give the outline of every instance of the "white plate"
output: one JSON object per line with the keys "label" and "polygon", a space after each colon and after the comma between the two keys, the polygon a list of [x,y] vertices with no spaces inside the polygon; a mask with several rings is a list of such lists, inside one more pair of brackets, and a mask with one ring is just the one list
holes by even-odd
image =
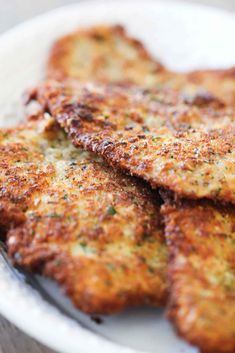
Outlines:
{"label": "white plate", "polygon": [[[235,64],[235,48],[234,44],[235,26],[235,16],[226,12],[200,6],[172,2],[130,1],[122,2],[93,2],[83,3],[62,8],[23,24],[3,35],[0,39],[0,106],[2,117],[0,121],[1,125],[9,125],[16,121],[16,115],[8,115],[13,103],[18,100],[24,89],[36,83],[39,79],[43,78],[45,62],[49,47],[55,38],[77,27],[97,23],[121,23],[127,26],[130,32],[144,41],[151,52],[173,69],[184,70],[206,67],[226,67]],[[144,352],[167,353],[196,353],[196,349],[191,347],[176,337],[170,325],[164,318],[161,310],[153,309],[133,309],[114,317],[104,318],[103,325],[98,325],[87,316],[75,310],[69,301],[61,295],[56,286],[49,281],[39,278],[35,279],[33,286],[40,289],[40,293],[22,280],[22,276],[17,275],[5,261],[0,258],[0,312],[25,332],[59,352],[78,353],[125,353]],[[45,292],[55,299],[61,310],[50,304],[45,296]]]}

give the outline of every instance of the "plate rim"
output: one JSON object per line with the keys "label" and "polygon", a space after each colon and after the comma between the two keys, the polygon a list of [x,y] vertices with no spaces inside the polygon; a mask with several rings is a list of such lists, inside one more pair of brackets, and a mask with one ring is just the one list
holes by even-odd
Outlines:
{"label": "plate rim", "polygon": [[[122,0],[114,0],[111,2],[108,0],[89,0],[89,2],[72,3],[67,5],[60,6],[35,16],[15,25],[11,28],[2,32],[0,35],[0,41],[4,43],[8,41],[9,37],[13,36],[19,32],[27,29],[27,27],[34,26],[43,20],[45,20],[53,16],[57,16],[65,10],[76,9],[82,7],[91,7],[98,4],[104,4],[108,6],[125,5],[133,4],[133,0],[125,0],[125,2]],[[222,14],[231,18],[231,19],[235,19],[235,13],[229,10],[207,4],[197,3],[188,3],[187,0],[167,0],[167,3],[170,6],[176,7],[193,8],[200,11],[207,11],[216,14]],[[135,4],[147,6],[150,4],[159,6],[159,4],[165,5],[166,3],[164,0],[135,0]]]}

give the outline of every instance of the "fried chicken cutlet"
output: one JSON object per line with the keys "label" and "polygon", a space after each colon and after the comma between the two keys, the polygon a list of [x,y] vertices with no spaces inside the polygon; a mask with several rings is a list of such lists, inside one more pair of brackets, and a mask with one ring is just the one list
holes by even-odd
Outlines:
{"label": "fried chicken cutlet", "polygon": [[102,156],[109,164],[146,180],[155,188],[160,186],[175,192],[181,197],[196,198],[210,198],[235,203],[235,116],[232,108],[225,106],[219,99],[208,93],[184,96],[180,91],[166,90],[144,90],[134,87],[118,87],[89,84],[85,85],[76,83],[66,84],[59,84],[52,81],[41,85],[32,95],[32,98],[37,99],[56,119],[69,135],[76,147],[81,146]]}
{"label": "fried chicken cutlet", "polygon": [[127,34],[123,27],[119,25],[113,26],[109,26],[101,25],[79,30],[59,39],[53,46],[49,57],[47,71],[47,76],[52,79],[61,80],[71,77],[83,82],[90,81],[96,81],[104,83],[130,83],[151,85],[156,73],[162,70],[162,65],[151,57],[140,41],[129,36]]}
{"label": "fried chicken cutlet", "polygon": [[110,168],[99,158],[83,150],[75,148],[52,118],[46,114],[43,119],[39,119],[9,130],[0,130],[0,151],[1,157],[0,176],[0,202],[11,228],[7,234],[8,252],[14,263],[24,268],[56,280],[62,287],[78,308],[88,313],[110,314],[118,312],[128,306],[141,305],[163,305],[166,300],[166,279],[167,251],[159,218],[159,206],[153,193],[142,182],[119,173]]}
{"label": "fried chicken cutlet", "polygon": [[75,79],[81,82],[85,82],[89,81],[103,83],[130,83],[139,85],[145,87],[162,87],[183,90],[192,94],[199,90],[207,90],[217,96],[226,103],[235,106],[235,68],[220,70],[204,70],[185,73],[179,73],[171,71],[166,68],[148,52],[142,43],[138,40],[130,37],[122,26],[118,25],[114,26],[100,25],[76,31],[57,40],[54,44],[50,52],[47,68],[47,77],[51,79],[62,81],[66,79]]}
{"label": "fried chicken cutlet", "polygon": [[184,201],[177,203],[168,201],[162,208],[162,214],[165,220],[165,233],[169,251],[170,261],[169,267],[170,289],[170,296],[168,312],[168,316],[174,324],[180,336],[199,347],[202,352],[213,353],[235,353],[235,224],[235,209],[231,206],[224,207],[207,202]]}

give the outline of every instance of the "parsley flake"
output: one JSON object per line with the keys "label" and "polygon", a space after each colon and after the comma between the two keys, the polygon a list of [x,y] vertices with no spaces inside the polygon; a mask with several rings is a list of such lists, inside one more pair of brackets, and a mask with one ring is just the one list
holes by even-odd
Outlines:
{"label": "parsley flake", "polygon": [[108,215],[115,215],[117,212],[115,208],[111,205],[111,206],[108,207],[107,212]]}

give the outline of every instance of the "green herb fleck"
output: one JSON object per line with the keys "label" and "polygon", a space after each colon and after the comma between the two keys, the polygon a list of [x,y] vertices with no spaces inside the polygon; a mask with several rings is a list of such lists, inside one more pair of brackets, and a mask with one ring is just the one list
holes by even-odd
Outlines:
{"label": "green herb fleck", "polygon": [[51,212],[53,213],[50,213],[46,216],[49,218],[60,218],[61,216],[61,215],[55,212]]}
{"label": "green herb fleck", "polygon": [[67,200],[68,199],[68,195],[66,193],[63,197],[64,200]]}
{"label": "green herb fleck", "polygon": [[159,136],[153,136],[152,139],[153,142],[155,142],[159,140],[160,139],[162,138]]}
{"label": "green herb fleck", "polygon": [[81,242],[80,245],[84,250],[87,246],[87,243],[85,242]]}
{"label": "green herb fleck", "polygon": [[117,212],[115,208],[111,205],[111,206],[108,207],[107,212],[108,215],[115,215]]}
{"label": "green herb fleck", "polygon": [[108,119],[110,116],[110,114],[109,113],[105,113],[104,115],[104,119]]}

